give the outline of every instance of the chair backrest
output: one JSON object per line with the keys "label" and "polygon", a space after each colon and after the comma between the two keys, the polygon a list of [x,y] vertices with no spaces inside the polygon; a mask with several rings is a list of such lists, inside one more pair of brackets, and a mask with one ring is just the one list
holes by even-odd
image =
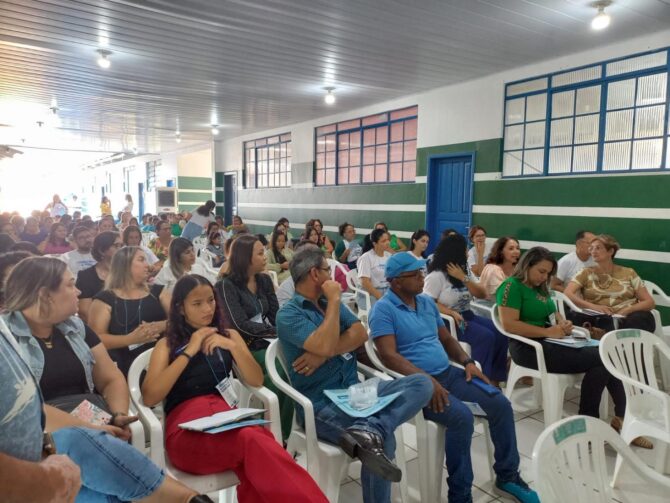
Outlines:
{"label": "chair backrest", "polygon": [[[670,348],[653,334],[643,330],[633,329],[621,329],[609,332],[600,340],[599,347],[600,355],[604,365],[611,374],[622,381],[626,394],[628,410],[637,415],[647,415],[649,411],[657,409],[664,401],[667,408],[670,403],[670,397],[659,390],[654,363],[655,349],[662,353],[661,358],[670,358]],[[666,410],[665,416],[666,422],[670,421],[670,410]]]}
{"label": "chair backrest", "polygon": [[540,435],[535,444],[532,456],[534,484],[541,500],[549,502],[566,501],[598,503],[610,502],[613,496],[608,473],[605,450],[605,442],[613,448],[623,457],[626,464],[644,478],[670,489],[670,479],[654,471],[645,464],[608,424],[595,418],[583,416],[574,416],[557,422],[547,427]]}
{"label": "chair backrest", "polygon": [[670,296],[663,291],[660,286],[648,280],[644,280],[644,284],[646,288],[652,296],[657,306],[670,307]]}
{"label": "chair backrest", "polygon": [[146,232],[142,232],[142,245],[147,246],[149,242],[153,239],[157,237],[157,233],[150,231]]}
{"label": "chair backrest", "polygon": [[[345,277],[350,271],[342,264],[336,260],[332,259],[327,259],[328,264],[330,268],[331,280],[335,281],[336,275],[336,271],[339,269]],[[347,285],[349,288],[349,281],[347,281]]]}
{"label": "chair backrest", "polygon": [[500,319],[499,306],[495,303],[492,307],[492,320],[497,330],[508,338],[513,339],[528,345],[535,349],[538,366],[538,370],[543,374],[547,372],[544,357],[542,345],[538,342],[533,340],[530,338],[514,334],[505,330]]}
{"label": "chair backrest", "polygon": [[269,275],[272,280],[275,290],[279,287],[278,276],[276,272],[271,270],[262,271]]}

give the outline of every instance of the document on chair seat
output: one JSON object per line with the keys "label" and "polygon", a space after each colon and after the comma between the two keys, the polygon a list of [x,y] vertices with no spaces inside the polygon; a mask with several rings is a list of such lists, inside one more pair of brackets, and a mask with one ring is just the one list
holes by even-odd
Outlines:
{"label": "document on chair seat", "polygon": [[251,417],[265,412],[265,409],[246,408],[239,408],[217,413],[213,415],[200,418],[179,424],[179,428],[195,431],[203,431],[203,432],[241,421]]}
{"label": "document on chair seat", "polygon": [[543,339],[547,342],[574,348],[591,347],[598,347],[600,341],[593,339],[575,338],[571,336],[560,339],[548,338]]}

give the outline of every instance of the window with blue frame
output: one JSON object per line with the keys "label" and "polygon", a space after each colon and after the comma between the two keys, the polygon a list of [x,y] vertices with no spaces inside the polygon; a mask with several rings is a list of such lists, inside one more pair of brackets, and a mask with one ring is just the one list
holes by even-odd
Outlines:
{"label": "window with blue frame", "polygon": [[316,185],[339,185],[371,183],[414,182],[416,175],[416,147],[418,112],[417,105],[406,108],[345,121],[316,128]]}
{"label": "window with blue frame", "polygon": [[600,63],[506,85],[505,99],[503,157],[503,176],[508,177],[617,172],[670,169],[670,142],[668,136],[668,75],[670,68],[668,48],[652,52]]}
{"label": "window with blue frame", "polygon": [[283,134],[244,142],[244,149],[246,180],[246,188],[291,187],[291,133]]}

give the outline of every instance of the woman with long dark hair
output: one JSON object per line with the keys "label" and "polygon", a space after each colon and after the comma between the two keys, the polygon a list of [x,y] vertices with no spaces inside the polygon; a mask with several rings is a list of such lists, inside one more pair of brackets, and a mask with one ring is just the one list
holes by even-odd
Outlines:
{"label": "woman with long dark hair", "polygon": [[181,237],[191,241],[198,236],[202,235],[207,225],[211,222],[215,222],[213,211],[216,206],[215,202],[209,199],[206,203],[196,208],[191,217],[182,230]]}
{"label": "woman with long dark hair", "polygon": [[[374,229],[370,235],[370,243],[372,248],[362,254],[357,263],[358,278],[363,289],[369,293],[371,305],[366,308],[371,309],[375,302],[381,298],[389,286],[385,276],[385,269],[386,263],[391,254],[389,250],[389,235],[384,229]],[[365,306],[365,299],[362,295],[358,295],[357,300],[359,306]]]}
{"label": "woman with long dark hair", "polygon": [[49,234],[45,241],[38,246],[39,251],[47,255],[53,255],[67,253],[73,249],[72,245],[67,240],[68,232],[66,226],[60,223],[54,223],[51,227]]}
{"label": "woman with long dark hair", "polygon": [[169,246],[168,259],[154,279],[154,284],[164,285],[170,293],[174,285],[181,277],[187,274],[199,274],[208,278],[215,275],[207,270],[202,264],[196,261],[196,254],[192,242],[184,238],[179,237],[173,239]]}
{"label": "woman with long dark hair", "polygon": [[433,259],[428,266],[428,273],[424,285],[424,293],[435,299],[439,311],[454,318],[457,328],[457,339],[467,343],[472,347],[472,357],[482,365],[482,371],[493,381],[497,383],[506,380],[508,342],[506,337],[497,330],[491,320],[474,314],[470,306],[473,296],[477,298],[486,298],[486,290],[470,275],[467,265],[467,242],[461,234],[450,234],[441,240],[434,253]]}
{"label": "woman with long dark hair", "polygon": [[287,247],[287,237],[285,233],[275,229],[271,235],[270,248],[266,251],[267,263],[266,268],[277,273],[278,284],[280,284],[290,277],[289,265],[294,253]]}
{"label": "woman with long dark hair", "polygon": [[306,224],[305,228],[307,233],[308,229],[312,228],[317,231],[318,237],[318,241],[317,243],[326,254],[329,257],[331,257],[334,250],[332,243],[328,237],[323,231],[323,225],[320,219],[310,219]]}
{"label": "woman with long dark hair", "polygon": [[218,384],[229,378],[234,363],[237,367],[243,380],[251,386],[261,386],[263,382],[262,369],[250,352],[245,341],[236,330],[226,329],[215,290],[206,278],[196,275],[187,275],[178,281],[173,291],[168,328],[165,338],[159,341],[152,354],[148,371],[142,386],[143,401],[147,405],[152,406],[164,401],[165,419],[165,447],[171,462],[180,470],[197,474],[208,474],[234,470],[240,481],[237,491],[240,503],[270,501],[282,503],[305,502],[326,502],[325,497],[306,471],[299,466],[266,429],[258,426],[250,426],[215,434],[191,431],[179,428],[181,423],[232,409],[216,388]]}
{"label": "woman with long dark hair", "polygon": [[417,259],[423,259],[430,240],[430,234],[424,229],[419,229],[413,233],[410,239],[410,247],[409,252]]}
{"label": "woman with long dark hair", "polygon": [[480,276],[480,283],[487,291],[488,298],[495,298],[496,291],[503,281],[512,274],[521,254],[519,242],[515,237],[505,236],[498,239],[493,245],[486,264],[483,269]]}

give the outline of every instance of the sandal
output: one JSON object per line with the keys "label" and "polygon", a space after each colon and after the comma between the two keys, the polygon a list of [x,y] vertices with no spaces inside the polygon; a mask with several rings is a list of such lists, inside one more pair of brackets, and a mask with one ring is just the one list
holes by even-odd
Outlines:
{"label": "sandal", "polygon": [[[646,449],[653,449],[654,445],[650,440],[645,437],[636,437],[631,443],[632,445]],[[623,422],[622,418],[615,416],[610,423],[612,428],[620,434],[622,428]]]}

